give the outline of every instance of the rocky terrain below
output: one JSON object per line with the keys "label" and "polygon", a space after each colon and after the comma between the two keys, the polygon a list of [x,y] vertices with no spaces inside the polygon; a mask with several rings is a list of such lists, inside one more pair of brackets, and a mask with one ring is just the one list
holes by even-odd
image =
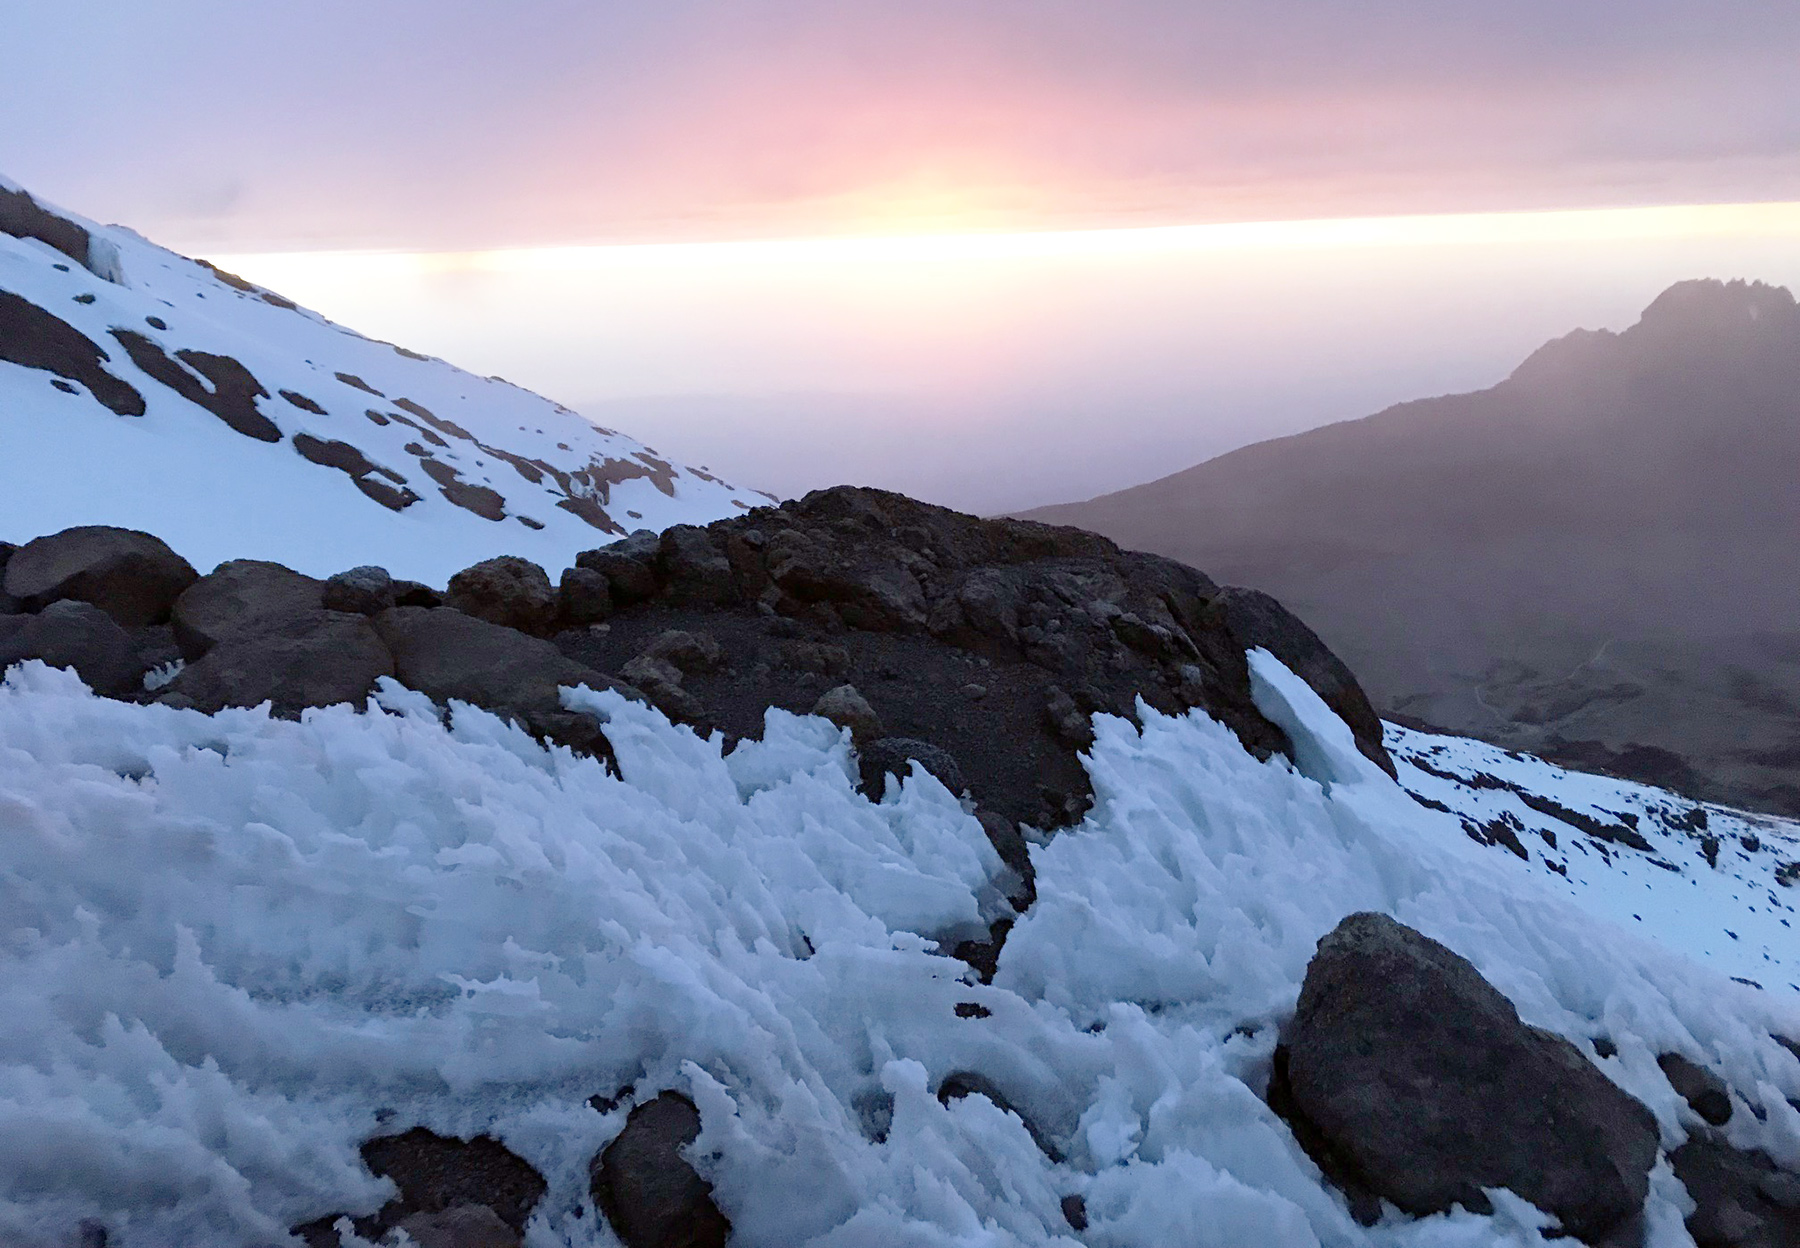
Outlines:
{"label": "rocky terrain below", "polygon": [[[0,667],[31,658],[70,668],[105,696],[203,711],[267,704],[280,717],[370,697],[386,678],[430,697],[449,714],[463,701],[513,719],[544,741],[610,761],[605,722],[565,706],[560,688],[613,689],[725,743],[760,736],[769,707],[828,717],[851,735],[869,796],[915,767],[965,799],[1005,865],[1002,910],[985,937],[956,944],[971,988],[990,979],[1010,928],[1036,898],[1029,845],[1080,819],[1093,797],[1079,754],[1093,742],[1093,716],[1205,710],[1259,758],[1293,752],[1289,736],[1254,701],[1245,650],[1263,646],[1305,680],[1351,727],[1358,750],[1393,775],[1379,723],[1351,672],[1297,619],[1265,594],[1219,586],[1194,569],[1075,530],[1022,521],[977,519],[878,491],[841,487],[709,525],[638,534],[584,553],[557,575],[516,556],[485,560],[433,588],[362,566],[319,580],[266,561],[229,561],[204,576],[153,535],[82,527],[0,550]],[[1389,918],[1355,914],[1322,942],[1276,1054],[1267,1099],[1361,1221],[1492,1207],[1487,1190],[1509,1187],[1590,1245],[1637,1245],[1650,1169],[1663,1152],[1654,1118],[1594,1065],[1608,1054],[1529,1027],[1467,961]],[[405,1235],[424,1248],[513,1248],[546,1189],[544,1177],[492,1137],[454,1138],[399,1122],[361,1147],[369,1173],[392,1179],[396,1195],[377,1212],[351,1217],[325,1210],[293,1229],[312,1248]],[[683,1151],[702,1129],[694,1101],[675,1090],[641,1095],[631,1086],[593,1089],[596,1112],[628,1109],[625,1128],[590,1161],[591,1200],[628,1248],[725,1245],[732,1227]],[[1800,1232],[1800,1179],[1762,1152],[1734,1147],[1723,1130],[1735,1114],[1767,1115],[1763,1089],[1729,1087],[1702,1054],[1666,1053],[1662,1068],[1695,1117],[1672,1163],[1698,1204],[1688,1223],[1703,1245],[1789,1245]],[[940,1102],[980,1096],[1021,1119],[1047,1157],[1059,1146],[978,1070],[958,1070],[935,1083]],[[1062,1202],[1072,1235],[1088,1226],[1081,1196]],[[987,1008],[971,1001],[956,1016],[982,1018]],[[107,1242],[98,1223],[85,1230],[89,1246]]]}

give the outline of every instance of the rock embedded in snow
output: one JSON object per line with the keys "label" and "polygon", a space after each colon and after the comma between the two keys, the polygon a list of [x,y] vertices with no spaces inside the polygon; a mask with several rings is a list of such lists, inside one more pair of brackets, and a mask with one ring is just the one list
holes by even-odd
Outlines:
{"label": "rock embedded in snow", "polygon": [[1677,1053],[1664,1053],[1657,1058],[1658,1065],[1676,1092],[1701,1119],[1713,1126],[1722,1126],[1730,1119],[1733,1109],[1728,1086],[1717,1074]]}
{"label": "rock embedded in snow", "polygon": [[1566,1230],[1589,1243],[1633,1241],[1659,1144],[1655,1116],[1611,1081],[1565,1038],[1521,1023],[1516,1010],[1472,965],[1449,949],[1382,914],[1351,914],[1323,939],[1307,969],[1294,1018],[1283,1030],[1286,1088],[1293,1109],[1357,1181],[1414,1216],[1442,1212],[1457,1204],[1478,1212],[1492,1209],[1484,1188],[1506,1188],[1559,1219]]}
{"label": "rock embedded in snow", "polygon": [[673,1091],[666,1091],[632,1110],[623,1131],[596,1157],[591,1170],[591,1195],[626,1248],[723,1248],[731,1232],[731,1224],[714,1202],[711,1184],[701,1177],[682,1152],[700,1135],[701,1118],[691,1099]]}
{"label": "rock embedded in snow", "polygon": [[74,599],[94,604],[126,627],[165,621],[176,598],[197,579],[195,569],[157,537],[144,533],[108,526],[80,526],[26,542],[5,562],[4,592],[34,610],[60,599]]}
{"label": "rock embedded in snow", "polygon": [[140,690],[146,665],[139,654],[136,642],[110,615],[90,603],[66,599],[54,602],[35,615],[0,615],[0,670],[26,658],[37,658],[53,666],[73,668],[92,689],[108,697],[131,697]]}
{"label": "rock embedded in snow", "polygon": [[947,751],[927,741],[904,737],[877,737],[871,740],[858,740],[857,748],[862,787],[872,798],[879,799],[884,789],[888,774],[902,780],[910,773],[910,763],[915,762],[925,771],[933,776],[953,794],[961,795],[967,786],[957,761]]}
{"label": "rock embedded in snow", "polygon": [[468,615],[534,635],[541,635],[550,631],[557,618],[558,597],[544,569],[529,560],[514,556],[500,556],[471,566],[451,577],[445,597],[445,604]]}
{"label": "rock embedded in snow", "polygon": [[254,706],[269,701],[276,715],[295,717],[306,708],[349,703],[361,706],[380,677],[394,675],[394,659],[366,616],[321,609],[258,632],[231,636],[210,647],[204,656],[186,666],[166,688],[161,700],[210,712],[229,706]]}
{"label": "rock embedded in snow", "polygon": [[323,615],[323,583],[275,563],[259,560],[231,560],[190,585],[174,603],[171,619],[177,641],[189,661],[199,659],[223,641],[253,639],[269,633],[302,627]]}
{"label": "rock embedded in snow", "polygon": [[1764,1153],[1735,1149],[1717,1136],[1705,1135],[1693,1138],[1669,1155],[1674,1169],[1697,1208],[1686,1220],[1686,1227],[1700,1248],[1789,1248],[1800,1243],[1800,1176],[1776,1166]]}
{"label": "rock embedded in snow", "polygon": [[402,1220],[396,1229],[405,1232],[417,1248],[518,1248],[523,1242],[522,1236],[504,1222],[487,1205],[465,1204],[436,1213],[416,1213]]}

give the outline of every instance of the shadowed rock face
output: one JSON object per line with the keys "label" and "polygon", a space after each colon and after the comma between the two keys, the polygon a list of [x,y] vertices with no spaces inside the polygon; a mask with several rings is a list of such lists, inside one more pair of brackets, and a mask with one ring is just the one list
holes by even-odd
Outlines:
{"label": "shadowed rock face", "polygon": [[1402,404],[1376,415],[1241,449],[1175,475],[1108,496],[1028,513],[1034,518],[1082,526],[1272,593],[1306,620],[1355,671],[1381,712],[1737,804],[1800,814],[1800,472],[1800,309],[1786,290],[1758,284],[1686,281],[1665,292],[1623,333],[1581,331],[1546,345],[1493,389]]}
{"label": "shadowed rock face", "polygon": [[168,618],[173,602],[197,579],[194,568],[153,535],[107,526],[82,526],[33,540],[17,550],[6,562],[3,582],[5,593],[31,610],[62,599],[73,599],[94,604],[125,626],[156,624]]}
{"label": "shadowed rock face", "polygon": [[1454,1204],[1489,1212],[1484,1188],[1505,1187],[1559,1218],[1564,1228],[1590,1244],[1635,1244],[1659,1138],[1654,1115],[1614,1084],[1565,1038],[1521,1023],[1515,1008],[1466,961],[1442,945],[1381,914],[1352,914],[1322,940],[1305,976],[1295,1016],[1283,1033],[1271,1103],[1294,1123],[1296,1135],[1328,1173],[1353,1192],[1382,1197],[1415,1216],[1448,1210]]}

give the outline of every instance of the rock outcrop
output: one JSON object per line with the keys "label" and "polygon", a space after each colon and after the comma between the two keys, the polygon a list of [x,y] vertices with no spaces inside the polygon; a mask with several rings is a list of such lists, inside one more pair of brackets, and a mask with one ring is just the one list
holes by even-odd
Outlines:
{"label": "rock outcrop", "polygon": [[1369,1197],[1381,1197],[1415,1216],[1445,1211],[1455,1205],[1486,1213],[1491,1207],[1483,1188],[1507,1188],[1559,1219],[1564,1230],[1590,1244],[1637,1244],[1650,1171],[1659,1151],[1654,1115],[1614,1084],[1567,1039],[1522,1023],[1513,1007],[1469,962],[1437,942],[1381,914],[1350,915],[1323,939],[1307,971],[1295,1016],[1283,1032],[1270,1099],[1323,1170],[1351,1193],[1359,1217],[1377,1212]]}
{"label": "rock outcrop", "polygon": [[125,627],[148,625],[165,621],[176,598],[197,579],[196,570],[159,539],[149,534],[106,526],[83,526],[36,539],[17,549],[5,563],[4,592],[31,611],[66,598],[94,604]]}

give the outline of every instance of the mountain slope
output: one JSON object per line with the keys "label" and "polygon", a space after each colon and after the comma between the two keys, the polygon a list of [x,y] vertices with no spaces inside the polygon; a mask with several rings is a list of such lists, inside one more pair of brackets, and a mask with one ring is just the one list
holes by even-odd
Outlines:
{"label": "mountain slope", "polygon": [[598,428],[566,408],[495,378],[477,378],[443,362],[355,334],[252,284],[155,246],[121,227],[104,227],[44,205],[0,180],[0,540],[15,540],[79,524],[111,524],[161,533],[206,566],[228,557],[261,557],[321,575],[369,561],[432,584],[483,558],[511,552],[560,568],[583,550],[638,529],[708,521],[769,500],[665,460],[629,437]]}
{"label": "mountain slope", "polygon": [[1155,482],[1088,501],[1033,511],[1030,517],[1078,525],[1272,592],[1309,622],[1350,665],[1383,711],[1772,809],[1800,810],[1800,429],[1800,310],[1787,290],[1756,283],[1703,281],[1672,286],[1624,333],[1579,331],[1542,347],[1505,381],[1486,391],[1401,404],[1375,416],[1245,448]]}

